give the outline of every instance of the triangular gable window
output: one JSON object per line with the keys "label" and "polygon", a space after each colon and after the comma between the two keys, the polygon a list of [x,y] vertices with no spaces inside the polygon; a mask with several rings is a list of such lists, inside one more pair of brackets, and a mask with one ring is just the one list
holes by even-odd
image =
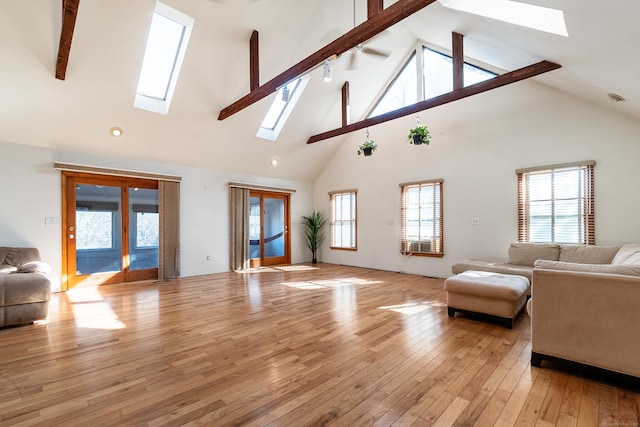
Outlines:
{"label": "triangular gable window", "polygon": [[[413,52],[404,66],[387,87],[376,103],[367,117],[373,117],[447,93],[453,91],[453,62],[452,57],[419,44],[417,49]],[[467,86],[495,77],[497,74],[465,62],[463,67],[464,83]],[[420,63],[421,67],[416,66]]]}

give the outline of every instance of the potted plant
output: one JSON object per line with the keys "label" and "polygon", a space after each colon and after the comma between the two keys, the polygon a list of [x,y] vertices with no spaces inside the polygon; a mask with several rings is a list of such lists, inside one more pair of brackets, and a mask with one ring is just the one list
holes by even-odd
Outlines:
{"label": "potted plant", "polygon": [[377,145],[373,140],[369,139],[367,139],[359,148],[357,152],[358,155],[364,154],[365,156],[369,156],[377,149]]}
{"label": "potted plant", "polygon": [[424,144],[428,145],[430,141],[430,134],[428,128],[424,125],[417,124],[417,126],[409,131],[408,139],[410,144],[419,145],[424,143]]}
{"label": "potted plant", "polygon": [[318,249],[325,239],[325,235],[322,229],[328,219],[324,218],[323,217],[322,213],[314,210],[309,216],[303,216],[303,222],[306,227],[305,234],[307,247],[312,251],[312,263],[317,264],[317,251]]}

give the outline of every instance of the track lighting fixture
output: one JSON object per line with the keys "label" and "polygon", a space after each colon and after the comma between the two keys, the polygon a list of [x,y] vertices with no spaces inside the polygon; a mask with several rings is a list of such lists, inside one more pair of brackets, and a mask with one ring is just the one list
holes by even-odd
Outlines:
{"label": "track lighting fixture", "polygon": [[326,82],[330,82],[332,77],[332,69],[329,60],[327,59],[324,64],[323,71],[323,81]]}

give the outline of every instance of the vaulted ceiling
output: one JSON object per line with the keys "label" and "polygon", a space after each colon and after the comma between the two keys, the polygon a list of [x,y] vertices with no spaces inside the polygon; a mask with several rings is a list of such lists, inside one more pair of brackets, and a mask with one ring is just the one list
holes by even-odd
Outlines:
{"label": "vaulted ceiling", "polygon": [[[0,2],[0,141],[84,152],[99,155],[114,155],[289,179],[312,181],[348,134],[307,146],[309,136],[341,126],[341,87],[346,80],[350,82],[352,118],[358,121],[419,40],[451,50],[451,31],[464,34],[465,55],[508,71],[546,59],[562,65],[561,69],[533,78],[538,82],[640,119],[640,88],[635,77],[640,66],[640,53],[635,45],[640,33],[635,17],[640,16],[640,4],[630,0],[607,3],[600,1],[532,0],[528,3],[564,10],[569,37],[558,36],[448,9],[437,2],[418,12],[369,42],[369,46],[393,52],[385,61],[370,55],[362,55],[355,70],[347,70],[345,54],[335,62],[331,83],[322,82],[320,69],[312,70],[310,82],[277,141],[267,141],[254,136],[275,95],[271,95],[227,119],[218,121],[219,111],[249,92],[249,39],[254,28],[260,35],[260,82],[267,81],[354,27],[353,2],[342,0],[169,0],[163,2],[196,19],[170,111],[164,116],[132,107],[150,20],[156,0],[81,0],[65,80],[54,79],[62,15],[61,0]],[[366,20],[366,0],[356,0],[355,25]],[[625,96],[626,102],[612,103],[606,98],[609,91]],[[116,140],[107,131],[115,125],[124,129],[124,135]],[[280,160],[277,168],[269,165],[272,158]],[[385,1],[385,8],[395,2]]]}

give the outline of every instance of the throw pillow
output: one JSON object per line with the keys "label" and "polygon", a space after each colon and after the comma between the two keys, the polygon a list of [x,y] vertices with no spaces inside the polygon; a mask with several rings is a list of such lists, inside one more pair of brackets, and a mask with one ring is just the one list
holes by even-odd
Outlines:
{"label": "throw pillow", "polygon": [[46,274],[51,274],[51,267],[47,263],[40,261],[32,261],[24,264],[18,267],[17,272],[20,273],[31,273],[38,272]]}
{"label": "throw pillow", "polygon": [[626,244],[621,247],[612,261],[612,265],[636,265],[640,266],[640,244]]}

